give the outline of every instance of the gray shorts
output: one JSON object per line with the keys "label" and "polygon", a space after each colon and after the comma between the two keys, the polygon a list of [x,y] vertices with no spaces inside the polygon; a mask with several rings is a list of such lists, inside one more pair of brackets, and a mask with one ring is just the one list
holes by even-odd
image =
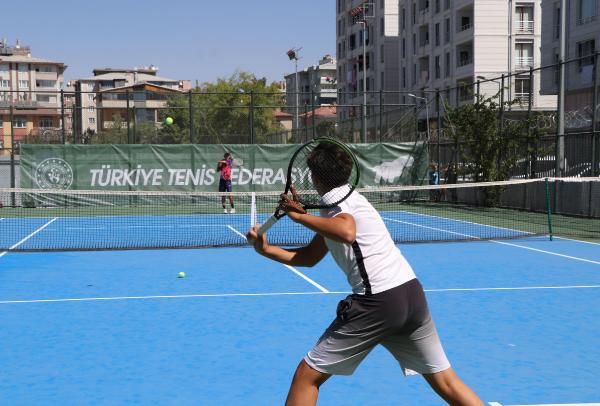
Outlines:
{"label": "gray shorts", "polygon": [[394,356],[399,363],[405,375],[435,373],[448,369],[450,365],[446,357],[429,310],[421,284],[416,278],[401,285],[386,291],[372,295],[350,295],[339,303],[336,318],[320,338],[315,346],[304,359],[311,368],[324,373],[339,375],[351,375],[360,363],[376,345],[381,344]]}

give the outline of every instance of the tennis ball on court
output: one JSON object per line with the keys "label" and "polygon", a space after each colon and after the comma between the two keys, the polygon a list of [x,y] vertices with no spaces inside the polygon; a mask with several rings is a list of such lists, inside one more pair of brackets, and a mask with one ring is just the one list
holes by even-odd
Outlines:
{"label": "tennis ball on court", "polygon": [[178,274],[178,278],[184,278],[185,276],[185,272],[179,272]]}
{"label": "tennis ball on court", "polygon": [[166,117],[165,120],[165,124],[168,125],[172,125],[174,121],[172,117]]}

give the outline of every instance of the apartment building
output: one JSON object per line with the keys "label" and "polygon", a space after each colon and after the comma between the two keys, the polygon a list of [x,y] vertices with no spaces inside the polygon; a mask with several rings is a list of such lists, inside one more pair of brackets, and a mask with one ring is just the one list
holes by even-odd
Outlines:
{"label": "apartment building", "polygon": [[[600,0],[577,0],[575,1],[567,1],[566,17],[566,51],[565,60],[569,60],[583,57],[583,59],[566,65],[565,69],[565,111],[587,111],[592,104],[594,74],[593,69],[594,61],[593,57],[594,53],[600,50]],[[555,64],[559,61],[561,12],[560,11],[561,0],[542,0],[542,65],[550,65]],[[547,93],[558,93],[558,68],[545,70],[542,74],[542,92]]]}
{"label": "apartment building", "polygon": [[[63,74],[67,67],[64,63],[33,57],[29,46],[22,46],[17,39],[15,46],[11,46],[4,40],[0,40],[0,149],[7,149],[15,147],[27,137],[47,137],[50,142],[53,135],[57,134],[61,127],[61,103],[60,90],[63,84]],[[12,112],[12,127],[11,124],[11,110]],[[11,128],[15,130],[11,135]]]}
{"label": "apartment building", "polygon": [[[517,74],[504,82],[505,100],[522,100],[525,109],[528,103],[530,88],[533,96],[532,108],[536,110],[554,109],[557,97],[540,94],[540,74],[536,71],[530,78],[530,68],[538,68],[542,65],[541,44],[542,23],[541,0],[400,0],[399,36],[400,40],[400,90],[410,92],[420,96],[424,95],[423,90],[434,91],[459,86],[458,90],[444,95],[454,105],[472,101],[473,83],[478,80],[491,79],[506,75]],[[480,92],[490,96],[498,93],[502,84],[500,80],[481,83]],[[409,103],[414,102],[410,96],[403,96],[403,102]]]}
{"label": "apartment building", "polygon": [[[318,63],[298,72],[298,106],[320,106],[337,104],[337,91],[336,87],[337,79],[337,66],[336,59],[329,55],[325,55]],[[296,106],[296,76],[295,72],[285,76],[286,102],[287,106]],[[292,113],[293,107],[287,110]],[[311,94],[313,98],[311,102]]]}
{"label": "apartment building", "polygon": [[140,68],[128,69],[98,68],[94,69],[92,77],[77,80],[72,83],[75,88],[77,108],[74,119],[77,130],[81,134],[85,132],[94,133],[112,127],[116,116],[125,119],[128,115],[127,107],[129,106],[130,119],[135,118],[136,122],[149,122],[158,123],[160,119],[159,109],[165,108],[169,93],[189,91],[192,87],[190,80],[178,80],[157,76],[158,69],[153,66]]}
{"label": "apartment building", "polygon": [[[362,117],[363,89],[366,84],[367,96],[367,127],[371,133],[376,125],[374,106],[379,103],[379,90],[398,91],[399,65],[399,38],[398,34],[399,0],[375,0],[368,2],[361,0],[336,0],[336,32],[338,71],[338,120],[342,122]],[[387,95],[385,102],[390,103],[398,102],[393,95]]]}

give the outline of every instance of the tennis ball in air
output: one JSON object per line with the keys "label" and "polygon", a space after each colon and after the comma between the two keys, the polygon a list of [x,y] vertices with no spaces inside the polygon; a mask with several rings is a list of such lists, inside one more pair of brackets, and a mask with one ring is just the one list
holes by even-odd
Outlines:
{"label": "tennis ball in air", "polygon": [[165,124],[168,125],[172,125],[174,121],[172,117],[166,117],[165,120]]}
{"label": "tennis ball in air", "polygon": [[185,272],[179,272],[178,274],[178,278],[184,278],[185,276]]}

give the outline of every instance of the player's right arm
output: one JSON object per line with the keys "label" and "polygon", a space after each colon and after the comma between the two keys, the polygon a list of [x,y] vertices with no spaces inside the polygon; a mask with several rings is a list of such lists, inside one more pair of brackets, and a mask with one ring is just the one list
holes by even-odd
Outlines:
{"label": "player's right arm", "polygon": [[323,237],[317,234],[307,246],[289,250],[268,244],[266,233],[261,236],[256,232],[258,227],[255,226],[248,232],[247,237],[254,242],[254,248],[260,254],[268,258],[284,264],[294,266],[311,267],[315,265],[327,254],[328,250]]}

